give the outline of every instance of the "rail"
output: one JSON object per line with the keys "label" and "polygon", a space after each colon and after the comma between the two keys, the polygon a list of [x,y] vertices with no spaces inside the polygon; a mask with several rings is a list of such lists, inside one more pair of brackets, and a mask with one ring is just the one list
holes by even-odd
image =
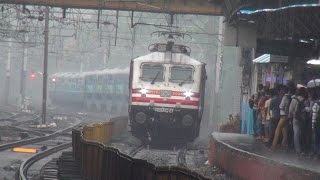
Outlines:
{"label": "rail", "polygon": [[[117,122],[113,120],[113,121],[103,124],[96,124],[85,127],[81,129],[73,129],[72,134],[72,139],[73,154],[75,161],[79,164],[82,171],[82,175],[89,180],[139,180],[143,179],[150,180],[167,180],[171,179],[190,180],[206,180],[208,179],[191,170],[181,167],[174,166],[158,167],[153,164],[141,159],[136,159],[119,151],[118,149],[104,145],[111,141],[113,135],[112,132],[102,132],[105,131],[111,131],[113,124]],[[102,134],[106,135],[108,137],[101,137]]]}
{"label": "rail", "polygon": [[30,166],[39,160],[57,152],[65,149],[71,147],[72,143],[65,143],[67,144],[63,144],[50,149],[42,152],[36,155],[31,157],[22,163],[19,168],[18,175],[18,180],[28,180],[27,176],[27,172]]}
{"label": "rail", "polygon": [[[40,153],[35,155],[31,157],[20,165],[19,170],[17,173],[16,179],[21,180],[27,180],[27,171],[29,167],[37,161],[56,152],[60,151],[69,147],[71,147],[72,143],[67,143],[65,144],[59,145]],[[44,141],[57,136],[71,130],[71,129],[80,124],[81,120],[80,122],[81,117],[72,116],[76,118],[76,122],[68,127],[51,134],[43,136],[44,137],[38,137],[21,141],[5,144],[0,146],[0,151],[1,151],[15,147],[38,142]]]}
{"label": "rail", "polygon": [[186,161],[185,156],[187,152],[187,148],[186,146],[182,148],[179,152],[177,158],[177,162],[179,166],[187,168],[187,165]]}
{"label": "rail", "polygon": [[80,124],[81,121],[78,119],[75,123],[64,129],[58,131],[54,133],[46,135],[45,136],[32,138],[20,141],[8,143],[1,145],[0,146],[0,151],[2,151],[13,148],[17,146],[21,146],[34,143],[45,141],[54,137],[59,136],[59,135],[71,130],[74,127]]}

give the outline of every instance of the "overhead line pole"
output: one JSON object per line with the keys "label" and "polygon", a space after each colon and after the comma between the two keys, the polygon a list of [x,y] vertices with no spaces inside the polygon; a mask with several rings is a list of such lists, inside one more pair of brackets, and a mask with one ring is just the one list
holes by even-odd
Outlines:
{"label": "overhead line pole", "polygon": [[49,6],[46,6],[45,17],[45,28],[44,32],[45,36],[44,38],[45,42],[44,47],[44,58],[43,75],[43,91],[42,108],[42,124],[46,124],[46,111],[47,93],[47,78],[48,60],[48,53],[49,35]]}
{"label": "overhead line pole", "polygon": [[5,89],[4,104],[7,105],[8,105],[9,94],[10,90],[10,85],[11,69],[11,55],[12,41],[11,43],[12,39],[13,38],[9,38],[9,45],[8,54],[6,68],[6,82]]}
{"label": "overhead line pole", "polygon": [[21,98],[18,104],[20,106],[19,109],[23,107],[25,103],[26,91],[26,84],[27,68],[28,54],[28,50],[25,43],[28,42],[28,35],[24,34],[23,50],[22,54],[23,53],[21,69],[20,89],[20,98]]}

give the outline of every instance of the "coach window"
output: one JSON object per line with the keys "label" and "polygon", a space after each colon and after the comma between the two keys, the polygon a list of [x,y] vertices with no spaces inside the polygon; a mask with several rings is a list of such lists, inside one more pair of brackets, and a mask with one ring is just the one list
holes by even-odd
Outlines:
{"label": "coach window", "polygon": [[189,83],[193,82],[193,76],[194,68],[189,66],[173,66],[170,68],[171,72],[170,81],[176,83]]}
{"label": "coach window", "polygon": [[140,78],[144,81],[149,81],[160,82],[164,80],[164,66],[160,64],[151,64],[147,63],[149,64],[142,64],[141,70],[142,68],[142,73]]}

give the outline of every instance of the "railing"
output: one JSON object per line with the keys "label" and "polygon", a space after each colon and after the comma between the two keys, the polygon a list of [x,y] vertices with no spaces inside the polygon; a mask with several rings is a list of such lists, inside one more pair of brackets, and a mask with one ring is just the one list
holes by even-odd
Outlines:
{"label": "railing", "polygon": [[111,141],[113,135],[112,131],[114,123],[112,121],[107,123],[103,123],[87,126],[81,129],[73,129],[72,135],[73,139],[72,145],[73,147],[73,152],[76,162],[80,164],[82,175],[89,180],[170,180],[168,179],[175,180],[206,180],[206,178],[190,170],[184,168],[171,166],[165,167],[158,167],[144,160],[134,158],[122,153],[115,148],[106,146],[105,144]]}

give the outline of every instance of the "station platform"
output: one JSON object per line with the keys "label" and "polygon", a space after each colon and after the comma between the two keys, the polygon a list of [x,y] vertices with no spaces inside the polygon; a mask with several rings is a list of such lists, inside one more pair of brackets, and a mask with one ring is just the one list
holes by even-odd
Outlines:
{"label": "station platform", "polygon": [[303,157],[299,157],[293,153],[278,151],[271,151],[260,141],[255,140],[253,136],[247,135],[227,133],[215,133],[217,132],[211,134],[209,145],[209,161],[210,165],[219,166],[236,179],[253,180],[320,180],[320,160],[314,160]]}

